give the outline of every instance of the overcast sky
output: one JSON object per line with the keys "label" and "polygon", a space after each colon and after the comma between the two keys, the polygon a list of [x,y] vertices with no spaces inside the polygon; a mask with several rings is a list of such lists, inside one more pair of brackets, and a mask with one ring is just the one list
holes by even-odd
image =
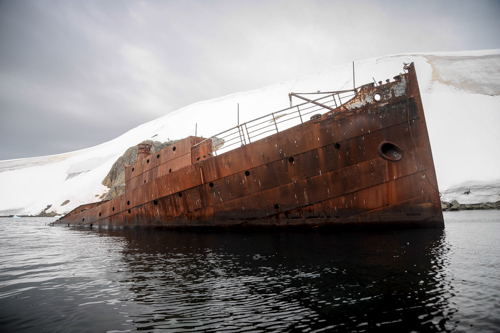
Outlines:
{"label": "overcast sky", "polygon": [[255,1],[126,1],[88,1],[0,0],[0,160],[55,154],[89,147],[108,141],[141,124],[164,115],[188,104],[304,76],[352,61],[398,53],[471,50],[500,48],[500,1]]}

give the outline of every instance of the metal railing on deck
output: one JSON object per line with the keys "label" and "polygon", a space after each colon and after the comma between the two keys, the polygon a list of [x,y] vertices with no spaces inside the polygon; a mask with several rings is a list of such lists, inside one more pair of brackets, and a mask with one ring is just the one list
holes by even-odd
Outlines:
{"label": "metal railing on deck", "polygon": [[[349,100],[357,94],[355,89],[332,92],[302,93],[289,93],[290,103],[292,105],[292,97],[296,97],[306,101],[304,103],[289,107],[252,120],[229,129],[215,135],[195,145],[195,148],[208,144],[212,143],[212,150],[218,154],[224,153],[236,148],[253,142],[297,125],[309,120],[311,115],[322,114],[332,111]],[[301,95],[312,95],[317,94],[326,95],[314,100],[312,100]]]}

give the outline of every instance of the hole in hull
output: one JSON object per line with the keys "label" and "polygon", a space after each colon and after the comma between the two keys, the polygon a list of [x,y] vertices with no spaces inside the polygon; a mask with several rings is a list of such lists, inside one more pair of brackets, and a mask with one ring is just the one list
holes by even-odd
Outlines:
{"label": "hole in hull", "polygon": [[387,160],[392,161],[398,161],[402,159],[403,155],[403,151],[399,146],[392,142],[387,141],[383,141],[379,146],[378,151],[381,157],[382,157]]}

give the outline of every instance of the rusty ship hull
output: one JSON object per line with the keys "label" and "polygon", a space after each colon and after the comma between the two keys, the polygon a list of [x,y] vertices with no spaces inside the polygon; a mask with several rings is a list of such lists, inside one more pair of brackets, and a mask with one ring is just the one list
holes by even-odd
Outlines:
{"label": "rusty ship hull", "polygon": [[300,123],[285,130],[278,130],[277,114],[273,114],[275,133],[258,140],[252,139],[251,126],[244,124],[234,129],[238,142],[237,147],[225,153],[217,154],[217,136],[210,139],[189,137],[152,155],[148,155],[126,169],[126,193],[107,202],[98,202],[78,207],[60,219],[55,224],[85,227],[152,227],[175,228],[324,228],[351,227],[355,228],[444,227],[438,188],[426,123],[415,70],[412,63],[406,72],[383,84],[367,84],[354,90],[354,96],[346,102],[337,103],[333,94],[333,106],[317,100],[304,103],[324,110],[306,121],[298,106]]}

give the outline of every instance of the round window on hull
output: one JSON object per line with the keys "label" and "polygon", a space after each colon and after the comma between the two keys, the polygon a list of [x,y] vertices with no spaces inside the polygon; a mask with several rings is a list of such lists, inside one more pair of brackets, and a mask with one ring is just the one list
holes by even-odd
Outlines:
{"label": "round window on hull", "polygon": [[388,141],[383,141],[379,146],[378,151],[381,157],[382,157],[387,160],[392,161],[398,161],[402,159],[403,155],[403,150],[396,144],[392,142]]}

